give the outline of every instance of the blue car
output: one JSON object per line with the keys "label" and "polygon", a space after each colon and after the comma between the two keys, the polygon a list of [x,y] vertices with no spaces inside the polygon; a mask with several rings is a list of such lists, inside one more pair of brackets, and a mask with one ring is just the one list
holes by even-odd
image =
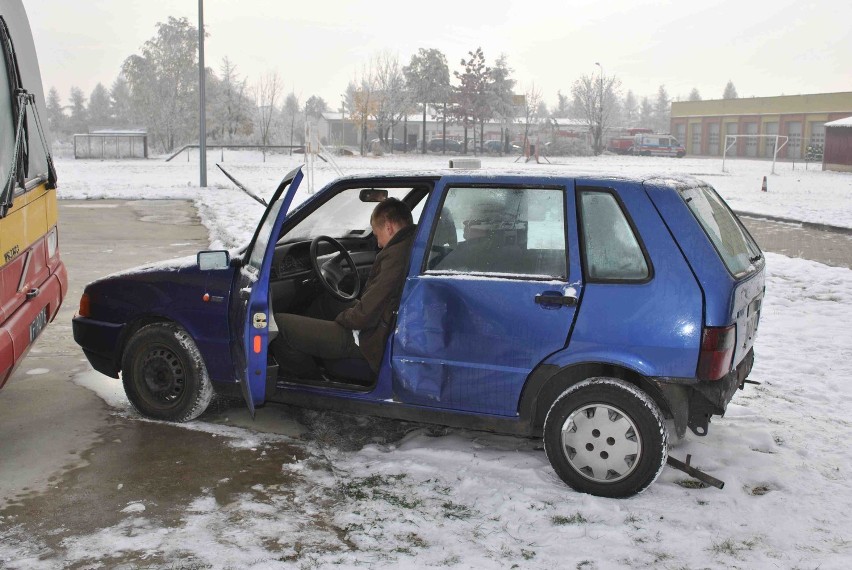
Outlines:
{"label": "blue car", "polygon": [[[577,491],[612,497],[630,496],[650,486],[667,462],[669,433],[706,435],[712,415],[721,415],[751,370],[765,280],[765,262],[759,247],[713,188],[693,178],[518,174],[467,170],[349,176],[336,180],[295,208],[290,207],[303,175],[298,168],[287,175],[273,195],[251,241],[240,251],[202,251],[195,257],[123,272],[88,284],[73,322],[74,337],[95,369],[122,381],[130,402],[146,417],[182,422],[199,417],[215,394],[242,395],[250,411],[271,401],[544,439],[544,450],[558,475]],[[365,281],[378,251],[369,218],[377,201],[396,196],[412,207],[416,230],[400,302],[377,374],[360,359],[317,362],[323,377],[299,378],[277,362],[268,347],[278,333],[272,313],[303,313],[319,296],[350,296]],[[489,239],[473,247],[472,230]]]}

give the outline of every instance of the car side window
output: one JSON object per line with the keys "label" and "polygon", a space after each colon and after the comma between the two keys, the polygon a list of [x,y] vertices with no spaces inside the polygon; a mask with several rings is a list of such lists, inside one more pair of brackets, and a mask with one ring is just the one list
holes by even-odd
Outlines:
{"label": "car side window", "polygon": [[564,212],[564,193],[562,189],[542,188],[509,188],[453,187],[448,190],[442,209],[433,229],[427,263],[427,272],[452,272],[496,275],[506,277],[522,277],[567,279]]}
{"label": "car side window", "polygon": [[610,192],[583,190],[580,194],[583,246],[587,276],[591,280],[643,281],[650,277],[649,267],[638,239],[625,214],[614,195]]}

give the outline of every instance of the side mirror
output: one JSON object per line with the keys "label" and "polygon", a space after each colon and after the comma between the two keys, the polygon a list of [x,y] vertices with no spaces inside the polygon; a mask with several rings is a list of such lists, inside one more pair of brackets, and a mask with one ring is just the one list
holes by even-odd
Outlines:
{"label": "side mirror", "polygon": [[199,269],[203,271],[212,270],[220,270],[227,269],[230,264],[230,259],[228,251],[221,250],[223,251],[202,251],[197,254],[197,262]]}
{"label": "side mirror", "polygon": [[388,198],[388,191],[383,189],[364,189],[359,192],[359,197],[362,202],[382,202]]}

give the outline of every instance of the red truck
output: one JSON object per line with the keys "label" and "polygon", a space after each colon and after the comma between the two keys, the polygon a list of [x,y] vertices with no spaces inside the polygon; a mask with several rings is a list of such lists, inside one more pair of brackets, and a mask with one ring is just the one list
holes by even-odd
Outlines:
{"label": "red truck", "polygon": [[607,151],[617,154],[632,154],[635,135],[639,134],[652,133],[652,129],[646,128],[632,128],[630,129],[626,129],[621,136],[611,138],[607,146]]}

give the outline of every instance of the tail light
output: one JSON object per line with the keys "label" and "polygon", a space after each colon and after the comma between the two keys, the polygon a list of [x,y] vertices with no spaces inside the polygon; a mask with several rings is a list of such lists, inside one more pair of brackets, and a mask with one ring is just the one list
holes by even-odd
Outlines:
{"label": "tail light", "polygon": [[86,317],[90,316],[90,299],[88,294],[84,293],[81,297],[80,300],[78,314],[79,316]]}
{"label": "tail light", "polygon": [[730,369],[735,347],[736,329],[735,324],[727,327],[704,327],[698,365],[698,379],[704,381],[715,381],[724,377]]}

